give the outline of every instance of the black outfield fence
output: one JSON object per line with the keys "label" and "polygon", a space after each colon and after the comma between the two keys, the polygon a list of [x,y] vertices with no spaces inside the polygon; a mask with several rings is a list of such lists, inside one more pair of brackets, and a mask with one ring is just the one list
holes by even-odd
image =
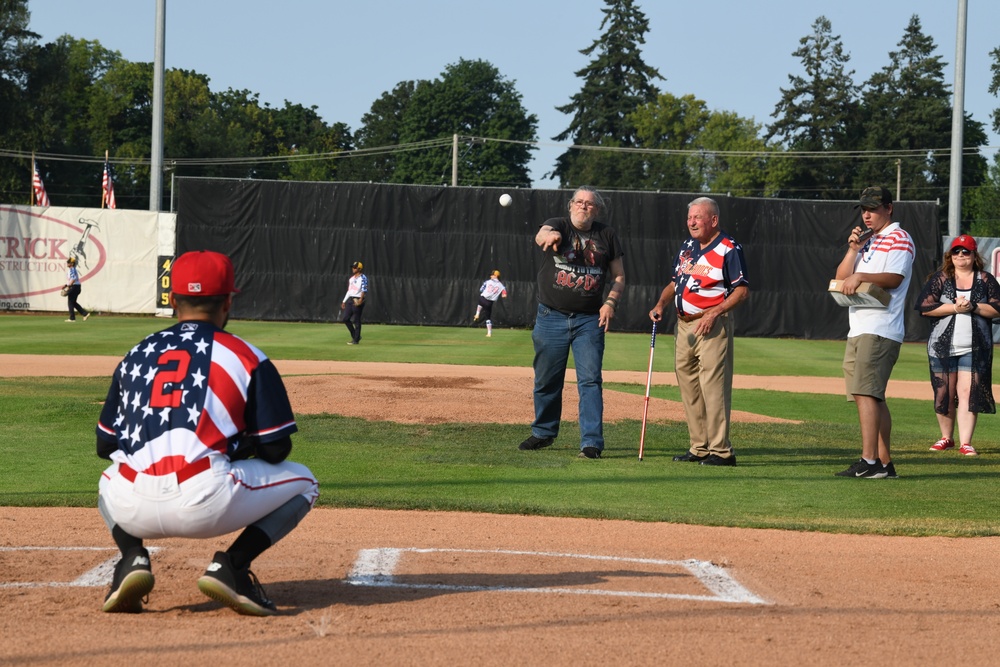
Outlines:
{"label": "black outfield fence", "polygon": [[[466,325],[472,320],[479,287],[493,269],[499,269],[510,296],[493,309],[496,326],[531,327],[536,305],[535,277],[542,255],[532,240],[539,224],[551,217],[564,214],[572,191],[216,179],[177,178],[177,252],[209,248],[230,254],[236,266],[239,295],[234,302],[234,318],[320,322],[337,320],[352,262],[361,260],[371,285],[364,317],[367,322],[416,325]],[[848,329],[847,312],[825,292],[844,251],[850,228],[861,222],[855,202],[769,199],[714,196],[720,205],[722,227],[743,245],[751,284],[751,298],[735,312],[738,336],[844,339]],[[609,202],[610,221],[624,241],[627,287],[612,330],[640,332],[651,328],[647,314],[669,278],[674,256],[685,238],[687,205],[697,194],[612,191],[603,193]],[[898,202],[893,215],[913,237],[917,251],[910,290],[910,303],[941,255],[941,239],[935,202]],[[908,305],[907,340],[926,339],[928,326]],[[497,201],[505,191],[514,198],[511,207],[501,207]],[[666,326],[673,327],[672,308]]]}

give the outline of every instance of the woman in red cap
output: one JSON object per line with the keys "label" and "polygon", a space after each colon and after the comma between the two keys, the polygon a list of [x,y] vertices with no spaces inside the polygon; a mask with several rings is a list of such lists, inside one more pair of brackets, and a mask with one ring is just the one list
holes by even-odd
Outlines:
{"label": "woman in red cap", "polygon": [[943,259],[940,269],[931,275],[921,291],[916,308],[922,315],[932,319],[933,323],[927,346],[935,412],[940,426],[941,438],[929,448],[934,451],[942,451],[955,447],[954,428],[957,419],[961,454],[974,457],[978,454],[971,442],[979,413],[996,413],[995,402],[992,392],[992,358],[993,354],[992,319],[1000,316],[1000,286],[994,276],[984,270],[984,261],[978,252],[976,240],[967,234],[956,237]]}

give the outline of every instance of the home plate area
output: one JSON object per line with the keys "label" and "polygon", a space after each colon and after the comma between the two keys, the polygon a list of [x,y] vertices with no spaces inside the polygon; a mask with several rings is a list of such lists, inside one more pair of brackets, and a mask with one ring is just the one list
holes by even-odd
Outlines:
{"label": "home plate area", "polygon": [[722,568],[709,562],[690,559],[679,561],[545,552],[431,548],[411,548],[366,548],[359,552],[345,583],[356,586],[452,591],[597,595],[640,598],[658,598],[755,605],[770,604],[746,589]]}

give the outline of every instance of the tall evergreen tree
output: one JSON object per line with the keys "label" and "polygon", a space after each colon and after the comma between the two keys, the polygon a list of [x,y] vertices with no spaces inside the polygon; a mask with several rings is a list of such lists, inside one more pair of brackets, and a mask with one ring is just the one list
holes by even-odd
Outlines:
{"label": "tall evergreen tree", "polygon": [[[968,221],[970,233],[980,236],[1000,237],[1000,151],[994,157],[994,161],[988,170],[986,177],[981,185],[968,189],[963,189],[963,207],[962,211],[963,225]],[[993,60],[991,64],[992,78],[988,90],[990,94],[996,96],[1000,95],[1000,46],[989,53]],[[991,113],[993,131],[1000,134],[1000,106]]]}
{"label": "tall evergreen tree", "polygon": [[[913,14],[896,49],[889,53],[890,62],[886,67],[872,75],[866,84],[863,107],[865,135],[863,148],[876,154],[883,151],[918,151],[919,155],[904,155],[898,159],[889,154],[864,160],[855,189],[867,185],[901,183],[901,199],[922,200],[947,199],[949,183],[952,107],[950,90],[945,81],[944,64],[940,56],[934,54],[936,47],[932,38],[922,33],[919,17]],[[963,186],[976,186],[983,182],[986,172],[986,161],[977,154],[963,157]],[[967,116],[963,130],[965,148],[982,146],[986,139],[983,125]]]}
{"label": "tall evergreen tree", "polygon": [[860,129],[858,90],[853,81],[854,70],[846,70],[851,56],[844,51],[839,35],[832,35],[831,21],[821,15],[813,24],[813,33],[800,39],[800,47],[792,53],[801,60],[805,76],[789,75],[790,87],[781,89],[781,98],[771,115],[776,119],[768,128],[768,139],[778,138],[789,151],[806,151],[818,154],[796,159],[783,195],[801,198],[842,199],[854,197],[854,162],[846,158],[823,158],[821,152],[853,150],[857,147]]}
{"label": "tall evergreen tree", "polygon": [[[30,125],[25,122],[30,105],[22,98],[27,75],[28,55],[35,45],[38,35],[28,30],[30,16],[27,0],[1,0],[0,5],[0,146],[33,149],[28,136]],[[27,204],[29,200],[30,186],[30,166],[4,160],[0,165],[0,192],[4,197],[3,201],[14,201]]]}
{"label": "tall evergreen tree", "polygon": [[[579,52],[586,56],[594,56],[588,65],[574,74],[583,80],[583,88],[572,96],[570,103],[556,109],[572,116],[569,127],[553,139],[560,142],[570,138],[575,146],[633,148],[637,146],[637,132],[630,115],[640,107],[655,100],[659,92],[652,81],[663,78],[656,69],[646,65],[641,56],[640,48],[649,29],[648,19],[633,0],[607,0],[600,28],[603,32],[590,46]],[[645,180],[644,158],[640,155],[605,151],[569,149],[557,158],[552,175],[558,178],[562,187],[568,188],[587,183],[606,188],[634,189]]]}
{"label": "tall evergreen tree", "polygon": [[[1000,46],[989,53],[993,60],[991,65],[992,77],[988,92],[995,96],[1000,95]],[[1000,106],[992,112],[991,116],[993,120],[993,131],[1000,134]]]}

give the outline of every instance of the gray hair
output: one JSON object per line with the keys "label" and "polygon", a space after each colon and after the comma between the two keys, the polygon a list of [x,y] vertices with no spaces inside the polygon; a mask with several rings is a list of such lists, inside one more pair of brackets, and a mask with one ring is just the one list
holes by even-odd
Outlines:
{"label": "gray hair", "polygon": [[583,185],[575,189],[567,205],[567,210],[572,210],[573,201],[579,192],[588,192],[592,194],[598,211],[598,217],[603,218],[606,216],[607,210],[607,205],[605,200],[601,194],[593,187],[588,185]]}
{"label": "gray hair", "polygon": [[703,196],[695,199],[688,204],[688,209],[694,206],[709,206],[713,211],[714,216],[718,217],[720,213],[718,203],[712,198]]}

